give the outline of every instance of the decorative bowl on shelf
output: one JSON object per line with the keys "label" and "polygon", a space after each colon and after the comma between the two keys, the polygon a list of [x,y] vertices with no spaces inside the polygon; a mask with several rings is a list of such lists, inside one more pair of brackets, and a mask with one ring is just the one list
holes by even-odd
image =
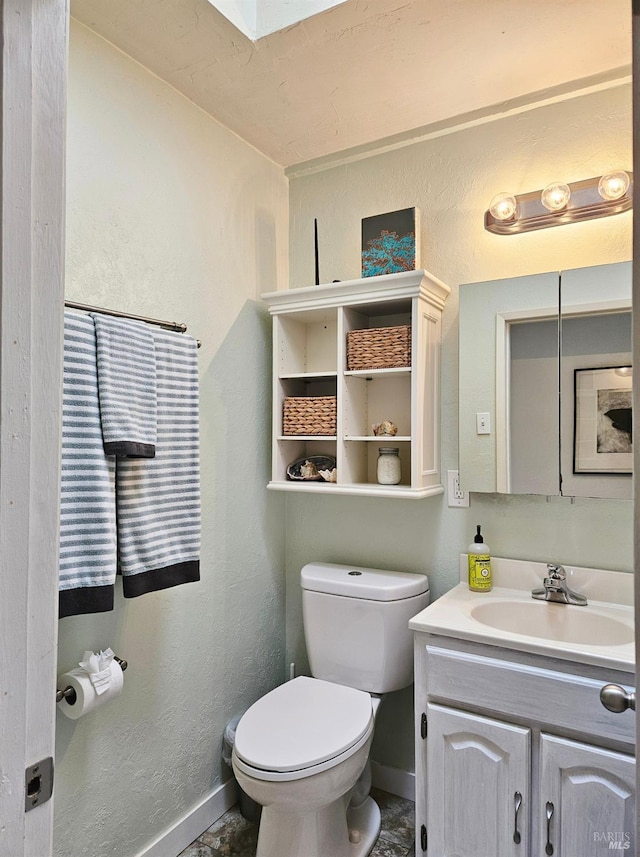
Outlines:
{"label": "decorative bowl on shelf", "polygon": [[[320,482],[329,481],[335,481],[336,458],[332,456],[320,455],[313,455],[300,458],[288,465],[287,470],[287,479],[295,481],[316,481]],[[322,474],[329,474],[328,478]]]}

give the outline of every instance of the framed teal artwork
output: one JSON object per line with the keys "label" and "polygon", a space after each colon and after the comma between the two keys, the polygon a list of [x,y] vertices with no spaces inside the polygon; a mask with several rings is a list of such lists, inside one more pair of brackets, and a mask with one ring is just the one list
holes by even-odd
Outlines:
{"label": "framed teal artwork", "polygon": [[414,207],[368,217],[362,219],[362,278],[411,270],[418,268],[419,252],[419,210]]}

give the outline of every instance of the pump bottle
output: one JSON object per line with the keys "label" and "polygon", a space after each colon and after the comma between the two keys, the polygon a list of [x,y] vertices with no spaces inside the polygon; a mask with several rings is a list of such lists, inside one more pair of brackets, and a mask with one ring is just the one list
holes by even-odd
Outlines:
{"label": "pump bottle", "polygon": [[474,538],[474,542],[468,547],[468,583],[470,591],[485,592],[491,591],[492,586],[492,580],[490,554],[490,547],[485,543],[481,534],[481,525],[477,525],[477,532]]}

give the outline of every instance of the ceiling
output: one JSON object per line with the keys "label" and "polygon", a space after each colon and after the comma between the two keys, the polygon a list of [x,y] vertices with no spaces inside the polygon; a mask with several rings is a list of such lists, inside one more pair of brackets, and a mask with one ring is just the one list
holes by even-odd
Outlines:
{"label": "ceiling", "polygon": [[290,167],[390,138],[399,140],[482,116],[500,115],[505,110],[628,78],[631,72],[631,3],[625,0],[352,0],[253,42],[205,0],[71,0],[72,15],[160,77],[280,165]]}

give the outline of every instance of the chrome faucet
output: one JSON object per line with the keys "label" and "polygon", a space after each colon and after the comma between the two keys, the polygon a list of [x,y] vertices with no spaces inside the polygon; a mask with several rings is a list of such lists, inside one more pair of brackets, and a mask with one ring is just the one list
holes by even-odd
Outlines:
{"label": "chrome faucet", "polygon": [[573,591],[568,587],[566,580],[566,572],[563,566],[549,563],[547,566],[547,576],[543,581],[543,587],[532,591],[532,597],[539,600],[543,600],[566,604],[570,604],[578,606],[587,606],[587,598],[581,594]]}

